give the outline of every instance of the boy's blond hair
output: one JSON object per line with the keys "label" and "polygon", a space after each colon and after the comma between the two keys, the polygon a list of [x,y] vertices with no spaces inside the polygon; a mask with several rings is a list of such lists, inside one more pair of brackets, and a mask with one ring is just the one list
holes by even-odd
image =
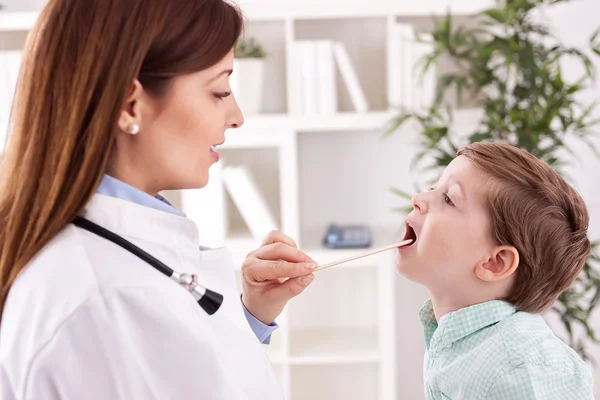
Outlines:
{"label": "boy's blond hair", "polygon": [[590,244],[587,234],[589,218],[585,203],[578,193],[550,167],[527,152],[512,146],[496,143],[481,142],[469,145],[457,154],[468,158],[475,166],[489,177],[489,188],[486,201],[490,213],[492,236],[498,245],[513,245],[519,252],[520,262],[516,272],[516,279],[508,299],[518,310],[529,312],[541,312],[549,308],[574,281],[581,271],[590,252]]}

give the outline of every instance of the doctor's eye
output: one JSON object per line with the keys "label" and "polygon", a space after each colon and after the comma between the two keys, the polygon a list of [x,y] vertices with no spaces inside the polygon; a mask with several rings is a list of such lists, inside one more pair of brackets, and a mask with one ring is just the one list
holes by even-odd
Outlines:
{"label": "doctor's eye", "polygon": [[220,93],[215,93],[215,97],[220,98],[218,99],[223,99],[231,95],[231,92],[224,92]]}

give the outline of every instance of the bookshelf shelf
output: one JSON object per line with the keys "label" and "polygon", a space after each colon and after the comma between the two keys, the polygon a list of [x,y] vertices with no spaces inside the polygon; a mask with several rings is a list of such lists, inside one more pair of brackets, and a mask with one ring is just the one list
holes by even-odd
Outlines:
{"label": "bookshelf shelf", "polygon": [[336,115],[328,116],[304,117],[298,118],[293,122],[294,128],[300,132],[323,132],[344,131],[353,130],[357,131],[364,130],[380,130],[391,117],[393,113],[382,111],[378,112],[368,112],[363,114],[350,112],[342,113]]}
{"label": "bookshelf shelf", "polygon": [[329,115],[299,116],[277,115],[262,115],[246,117],[244,124],[241,128],[230,130],[226,133],[226,142],[224,146],[235,147],[263,147],[278,146],[281,142],[281,131],[295,131],[299,133],[348,131],[381,130],[394,114],[390,111],[372,111],[367,113],[345,112]]}
{"label": "bookshelf shelf", "polygon": [[[376,192],[383,198],[386,184],[360,162],[379,163],[379,154],[390,150],[379,144],[385,126],[396,113],[386,105],[393,98],[417,107],[426,96],[416,96],[411,70],[415,61],[407,56],[410,43],[398,35],[398,28],[417,26],[432,14],[443,15],[451,4],[454,14],[471,14],[492,5],[492,0],[477,3],[436,0],[374,4],[365,1],[340,4],[310,0],[293,4],[274,1],[269,6],[241,0],[240,5],[247,19],[246,37],[254,37],[270,53],[266,62],[262,114],[246,116],[242,128],[226,131],[226,143],[220,147],[221,162],[212,167],[209,186],[198,191],[176,191],[163,194],[198,223],[202,245],[228,246],[237,269],[235,275],[241,291],[241,266],[248,253],[259,247],[263,238],[252,235],[260,223],[246,220],[223,180],[223,169],[241,164],[256,181],[248,189],[255,198],[262,197],[279,229],[295,240],[299,247],[317,262],[324,263],[362,253],[365,249],[334,250],[325,248],[320,242],[330,222],[370,222],[362,211],[369,207],[387,207],[386,202],[373,201],[366,203],[360,199],[360,192]],[[397,372],[397,327],[395,305],[398,290],[395,281],[394,252],[390,251],[317,272],[315,280],[303,294],[291,301],[277,320],[280,326],[265,349],[283,385],[286,400],[354,399],[397,400],[402,389]],[[307,112],[307,78],[304,61],[298,52],[300,42],[313,43],[302,51],[326,51],[327,72],[320,63],[319,79],[325,76],[330,89],[318,91],[319,104],[328,106]],[[8,48],[21,47],[26,33],[33,27],[39,14],[0,12],[0,42],[7,37]],[[383,229],[371,225],[374,236],[373,248],[390,244],[400,239],[402,229]],[[465,110],[454,116],[457,125],[476,121],[479,110]],[[0,116],[0,140],[7,129]],[[376,171],[391,169],[396,166],[378,165]],[[318,56],[310,62],[324,62]],[[5,106],[0,93],[0,108]]]}
{"label": "bookshelf shelf", "polygon": [[332,365],[332,366],[339,365],[366,364],[376,364],[380,362],[380,357],[378,352],[375,350],[373,351],[362,352],[364,353],[354,351],[349,354],[341,354],[324,352],[324,354],[319,353],[317,354],[306,356],[295,356],[289,357],[288,363],[291,365],[311,365],[315,366]]}

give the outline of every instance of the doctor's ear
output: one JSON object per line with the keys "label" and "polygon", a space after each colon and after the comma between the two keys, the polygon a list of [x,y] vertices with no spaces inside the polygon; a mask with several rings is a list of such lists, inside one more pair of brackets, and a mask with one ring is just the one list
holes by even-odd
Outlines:
{"label": "doctor's ear", "polygon": [[476,266],[475,271],[476,276],[483,281],[488,282],[496,282],[510,277],[516,270],[519,264],[519,252],[514,246],[499,246],[493,250],[493,251],[487,260]]}
{"label": "doctor's ear", "polygon": [[136,78],[133,82],[128,91],[127,96],[123,104],[119,118],[117,123],[120,130],[123,132],[134,135],[138,133],[140,129],[141,120],[140,103],[143,92],[143,88],[140,82]]}

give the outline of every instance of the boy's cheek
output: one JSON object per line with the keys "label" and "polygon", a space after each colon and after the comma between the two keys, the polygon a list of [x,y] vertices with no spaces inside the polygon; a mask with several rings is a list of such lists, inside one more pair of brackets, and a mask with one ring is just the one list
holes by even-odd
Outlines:
{"label": "boy's cheek", "polygon": [[417,250],[417,254],[420,258],[425,259],[439,263],[449,259],[453,259],[456,254],[459,254],[465,250],[465,248],[460,237],[460,233],[446,233],[441,229],[437,229],[435,226],[422,232],[419,236],[415,245]]}
{"label": "boy's cheek", "polygon": [[[450,232],[445,232],[440,228],[432,224],[421,232],[415,244],[400,251],[396,258],[396,270],[404,277],[412,281],[426,285],[434,281],[443,280],[454,281],[468,279],[472,272],[472,267],[480,253],[477,249],[481,246],[482,238],[461,229]],[[460,227],[466,230],[469,227]]]}

